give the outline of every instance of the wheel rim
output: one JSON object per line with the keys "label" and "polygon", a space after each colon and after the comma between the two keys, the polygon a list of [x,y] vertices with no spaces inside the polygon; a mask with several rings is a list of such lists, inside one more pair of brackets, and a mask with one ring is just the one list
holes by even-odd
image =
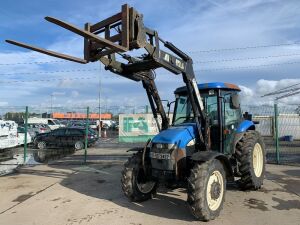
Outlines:
{"label": "wheel rim", "polygon": [[222,174],[221,175],[220,171],[214,171],[209,178],[207,185],[207,191],[206,195],[207,199],[208,207],[213,211],[217,210],[220,206],[223,198],[224,192],[224,182]]}
{"label": "wheel rim", "polygon": [[254,147],[253,154],[253,166],[254,172],[256,176],[256,177],[260,177],[262,173],[263,167],[263,153],[261,145],[258,143],[256,143]]}
{"label": "wheel rim", "polygon": [[136,179],[136,183],[139,190],[141,192],[145,194],[149,193],[154,187],[155,186],[155,182],[153,181],[144,181],[144,173],[141,169],[137,174]]}
{"label": "wheel rim", "polygon": [[75,145],[75,149],[81,149],[82,147],[82,146],[80,142],[76,142]]}
{"label": "wheel rim", "polygon": [[43,142],[39,142],[38,145],[39,150],[40,149],[44,149],[45,147],[45,143]]}

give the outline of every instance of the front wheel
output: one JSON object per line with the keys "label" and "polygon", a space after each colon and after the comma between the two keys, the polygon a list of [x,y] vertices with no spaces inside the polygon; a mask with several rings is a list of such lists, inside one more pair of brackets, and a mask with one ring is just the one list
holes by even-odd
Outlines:
{"label": "front wheel", "polygon": [[188,195],[187,202],[189,206],[191,212],[197,219],[207,221],[214,219],[219,215],[223,207],[223,203],[225,198],[226,186],[226,176],[224,168],[222,163],[219,160],[216,159],[202,163],[196,163],[194,167],[191,171],[190,177],[188,179],[188,187],[187,191]]}
{"label": "front wheel", "polygon": [[135,154],[130,158],[128,160],[124,165],[124,168],[122,172],[122,179],[121,177],[122,188],[125,195],[127,197],[132,201],[141,202],[152,198],[152,197],[155,193],[156,195],[157,183],[146,176],[142,167],[142,154],[138,153],[136,154]]}

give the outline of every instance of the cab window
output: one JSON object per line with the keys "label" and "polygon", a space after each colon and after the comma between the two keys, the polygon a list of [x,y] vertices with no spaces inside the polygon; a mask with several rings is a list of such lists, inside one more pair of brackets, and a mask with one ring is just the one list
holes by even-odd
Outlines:
{"label": "cab window", "polygon": [[211,92],[211,95],[205,94],[206,95],[202,95],[203,100],[205,104],[205,106],[206,112],[210,121],[210,125],[218,125],[218,105],[217,94],[216,96],[214,92]]}
{"label": "cab window", "polygon": [[194,117],[193,114],[189,100],[187,96],[179,96],[176,100],[176,106],[174,119],[173,124],[175,125],[180,124],[186,122],[190,122],[192,121]]}
{"label": "cab window", "polygon": [[229,125],[234,124],[238,122],[241,116],[239,115],[241,114],[240,109],[236,109],[232,108],[231,99],[230,94],[226,94],[224,97],[224,111],[225,125]]}

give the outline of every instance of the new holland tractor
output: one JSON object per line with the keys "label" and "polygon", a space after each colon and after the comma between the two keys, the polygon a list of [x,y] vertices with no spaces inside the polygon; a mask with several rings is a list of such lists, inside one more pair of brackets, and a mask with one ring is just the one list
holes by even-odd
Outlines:
{"label": "new holland tractor", "polygon": [[[244,190],[252,189],[256,190],[262,186],[265,172],[265,149],[263,141],[250,118],[249,114],[242,115],[238,95],[240,91],[239,87],[233,84],[218,82],[214,83],[198,84],[194,73],[192,59],[186,54],[171,43],[162,39],[156,31],[144,26],[142,14],[125,4],[120,12],[95,24],[86,23],[83,29],[52,17],[45,17],[46,20],[84,37],[84,59],[47,50],[11,40],[5,40],[9,43],[33,50],[56,57],[84,64],[91,62],[99,61],[105,65],[105,69],[136,82],[141,82],[145,90],[155,119],[160,132],[147,142],[144,147],[133,149],[134,153],[125,164],[122,174],[121,181],[124,194],[132,201],[144,201],[152,198],[155,194],[159,185],[164,185],[170,188],[184,187],[187,191],[187,202],[191,212],[197,219],[206,221],[216,218],[222,209],[225,196],[227,182],[237,182],[240,188]],[[155,75],[154,69],[163,68],[176,75],[180,75],[185,85],[175,90],[175,102],[173,120],[169,121],[168,115],[165,111],[155,83]],[[133,50],[139,54],[144,48],[144,53],[133,57]]]}

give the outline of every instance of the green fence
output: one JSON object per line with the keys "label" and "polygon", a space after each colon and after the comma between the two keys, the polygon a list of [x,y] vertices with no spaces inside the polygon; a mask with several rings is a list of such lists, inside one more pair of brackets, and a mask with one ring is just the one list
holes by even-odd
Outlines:
{"label": "green fence", "polygon": [[[152,115],[147,106],[135,107],[107,107],[99,109],[98,107],[75,107],[71,108],[65,107],[22,107],[0,107],[0,112],[2,119],[6,120],[14,121],[22,127],[25,134],[22,146],[11,147],[7,149],[0,149],[0,163],[15,158],[15,155],[19,155],[18,161],[11,162],[21,164],[28,163],[34,154],[35,159],[42,159],[47,157],[58,158],[68,155],[74,156],[70,162],[80,164],[89,162],[92,155],[89,150],[88,131],[95,121],[105,121],[104,115],[108,113],[111,115],[111,121],[119,122],[118,126],[113,127],[104,123],[100,125],[95,124],[99,141],[95,144],[93,149],[101,149],[105,148],[114,149],[142,146],[147,139],[153,137],[158,131]],[[252,114],[254,121],[258,122],[256,128],[263,136],[267,152],[267,161],[270,163],[300,165],[300,116],[296,106],[292,106],[279,104],[273,105],[244,106],[242,111],[247,111]],[[38,118],[52,118],[55,112],[70,116],[68,119],[57,118],[62,122],[66,122],[74,120],[81,121],[85,129],[85,138],[82,150],[75,152],[74,148],[70,149],[55,149],[44,151],[37,150],[34,141],[26,134],[30,132],[29,124],[33,117]],[[102,118],[95,116],[101,112]]]}
{"label": "green fence", "polygon": [[[13,165],[29,164],[34,161],[43,163],[53,159],[58,159],[71,154],[76,154],[76,159],[74,163],[86,163],[88,156],[88,148],[90,144],[94,144],[94,140],[89,139],[98,137],[99,125],[95,124],[94,129],[90,128],[91,112],[94,116],[94,121],[96,120],[95,115],[98,110],[97,108],[90,109],[89,107],[78,107],[74,110],[70,110],[69,108],[58,107],[44,108],[30,107],[27,106],[23,107],[8,107],[1,109],[1,116],[3,123],[3,127],[1,127],[2,134],[0,141],[3,143],[0,148],[0,163],[2,167],[6,166],[8,169],[13,168]],[[75,146],[70,146],[66,140],[66,145],[60,146],[57,148],[47,148],[51,146],[46,146],[42,149],[39,149],[37,139],[38,133],[47,133],[59,127],[66,127],[66,126],[82,128],[80,129],[84,131],[84,138],[82,141],[82,147],[81,151],[75,152]],[[59,115],[63,115],[67,118],[54,118],[55,113]],[[45,126],[36,126],[37,123],[41,124],[45,124]],[[11,127],[16,124],[17,129]],[[59,143],[59,136],[55,136]],[[74,118],[69,116],[74,114]],[[64,129],[66,133],[69,132]]]}
{"label": "green fence", "polygon": [[300,119],[299,108],[296,106],[286,105],[278,103],[273,105],[247,106],[243,107],[245,111],[249,111],[253,116],[253,120],[259,122],[256,126],[257,129],[261,134],[263,136],[266,147],[267,153],[267,160],[269,163],[286,164],[295,164],[300,165]]}

